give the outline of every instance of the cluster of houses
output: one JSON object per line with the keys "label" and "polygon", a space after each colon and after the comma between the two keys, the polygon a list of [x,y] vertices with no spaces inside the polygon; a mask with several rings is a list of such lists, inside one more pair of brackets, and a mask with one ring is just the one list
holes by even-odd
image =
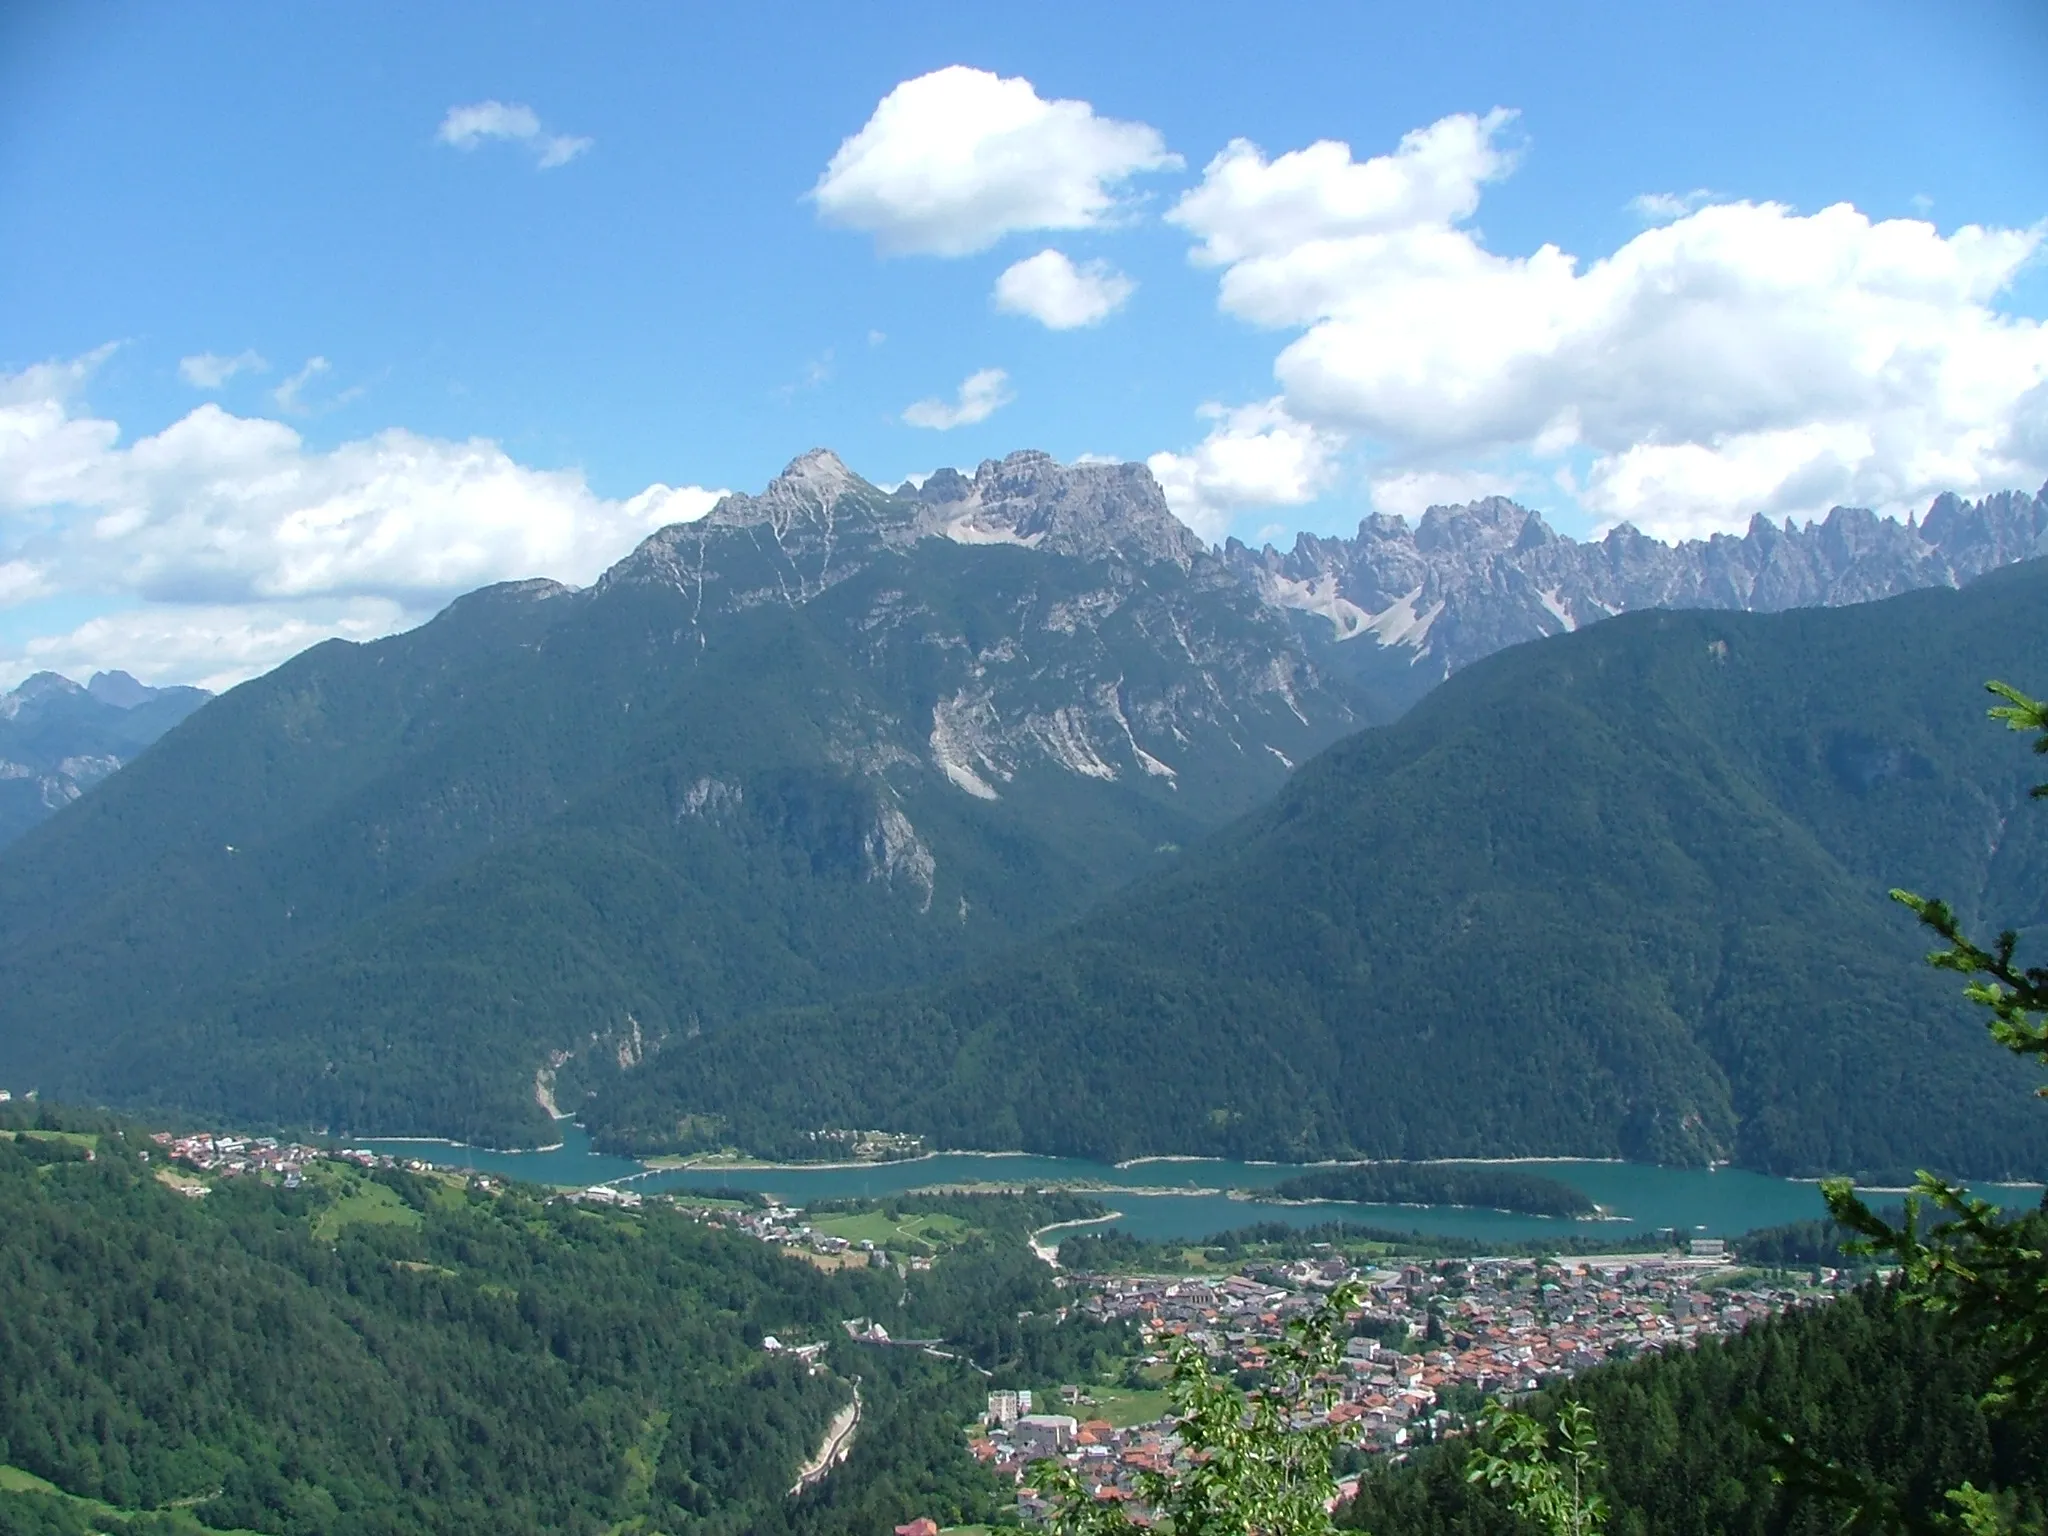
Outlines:
{"label": "cluster of houses", "polygon": [[[791,1256],[810,1259],[823,1258],[831,1261],[831,1267],[865,1264],[879,1269],[893,1262],[886,1250],[866,1238],[856,1241],[820,1230],[807,1222],[803,1209],[772,1203],[763,1208],[734,1210],[712,1205],[691,1211],[688,1196],[679,1194],[670,1198],[707,1225],[735,1229],[766,1243],[777,1245]],[[929,1270],[932,1260],[926,1255],[911,1255],[902,1262],[908,1270]]]}
{"label": "cluster of houses", "polygon": [[861,1162],[895,1161],[922,1156],[926,1152],[923,1136],[914,1134],[876,1130],[826,1129],[804,1133],[804,1138],[815,1151],[826,1156],[838,1156]]}
{"label": "cluster of houses", "polygon": [[224,1177],[265,1174],[281,1177],[287,1187],[298,1187],[306,1164],[331,1154],[303,1144],[282,1142],[272,1137],[246,1137],[207,1131],[178,1136],[168,1132],[155,1132],[151,1139],[164,1149],[170,1159],[192,1169]]}
{"label": "cluster of houses", "polygon": [[348,1162],[363,1168],[400,1168],[419,1173],[433,1172],[431,1164],[419,1159],[401,1159],[363,1149],[329,1150],[266,1136],[254,1137],[207,1131],[185,1134],[159,1131],[150,1137],[174,1163],[219,1177],[266,1175],[279,1178],[287,1189],[300,1186],[307,1166],[319,1160]]}
{"label": "cluster of houses", "polygon": [[[1688,1255],[1621,1255],[1545,1261],[1505,1258],[1446,1261],[1356,1272],[1336,1253],[1219,1278],[1159,1276],[1069,1276],[1069,1283],[1086,1290],[1077,1308],[1086,1315],[1137,1320],[1155,1352],[1183,1339],[1199,1345],[1220,1368],[1261,1371],[1287,1323],[1316,1307],[1321,1293],[1348,1279],[1362,1282],[1366,1300],[1353,1318],[1326,1418],[1367,1451],[1397,1452],[1421,1434],[1457,1433],[1483,1397],[1533,1388],[1545,1377],[1572,1373],[1611,1358],[1690,1343],[1809,1300],[1846,1282],[1825,1270],[1811,1286],[1741,1278],[1718,1243],[1701,1243]],[[1169,1467],[1180,1450],[1170,1422],[1126,1428],[1060,1414],[1031,1414],[1030,1394],[995,1393],[972,1444],[978,1458],[1022,1482],[1031,1463],[1048,1456],[1064,1457],[1105,1500],[1135,1499],[1137,1472]],[[1019,1502],[1027,1516],[1042,1512],[1035,1492],[1020,1487]]]}

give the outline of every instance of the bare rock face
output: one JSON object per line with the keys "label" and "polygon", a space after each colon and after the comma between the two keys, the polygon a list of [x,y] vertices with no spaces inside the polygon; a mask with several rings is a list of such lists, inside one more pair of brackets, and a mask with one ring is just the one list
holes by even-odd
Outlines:
{"label": "bare rock face", "polygon": [[887,491],[860,478],[823,448],[795,459],[759,496],[729,495],[701,520],[659,530],[602,578],[596,600],[638,588],[679,592],[697,643],[710,644],[726,618],[772,605],[805,610],[870,676],[923,678],[904,714],[847,719],[836,753],[846,763],[917,764],[937,781],[973,799],[996,800],[1041,772],[1177,795],[1184,774],[1244,805],[1309,752],[1365,722],[1347,686],[1323,675],[1280,608],[1262,597],[1173,515],[1143,464],[1063,465],[1040,451],[983,462],[972,475],[941,468],[919,486]]}
{"label": "bare rock face", "polygon": [[1122,558],[1147,563],[1170,563],[1187,572],[1208,553],[1200,539],[1173,515],[1149,470],[1139,463],[1062,465],[1044,452],[1024,451],[982,463],[971,480],[953,469],[939,469],[917,490],[918,501],[928,510],[920,531],[935,531],[961,544],[1012,543],[1082,559]]}
{"label": "bare rock face", "polygon": [[1327,621],[1318,636],[1350,652],[1354,671],[1390,651],[1404,653],[1419,689],[1501,648],[1641,608],[1781,609],[1865,602],[1928,586],[1955,586],[2012,561],[2048,554],[2048,486],[2035,495],[2009,491],[1972,503],[1944,494],[1920,521],[1902,524],[1862,509],[1838,507],[1822,522],[1781,526],[1758,517],[1740,539],[1726,534],[1669,546],[1623,523],[1598,541],[1580,542],[1556,534],[1539,514],[1502,497],[1428,509],[1413,528],[1401,517],[1369,516],[1351,540],[1302,534],[1288,553],[1230,541],[1222,553],[1227,565],[1270,603]]}
{"label": "bare rock face", "polygon": [[[1456,669],[1506,647],[1641,608],[1778,609],[1869,601],[1919,587],[1960,584],[1992,568],[2048,551],[2048,494],[1938,499],[1920,522],[1903,524],[1848,507],[1805,527],[1754,520],[1746,534],[1667,545],[1624,523],[1596,542],[1561,537],[1537,512],[1502,497],[1428,509],[1417,522],[1374,514],[1348,539],[1302,534],[1288,553],[1231,542],[1213,551],[1175,517],[1143,464],[1064,464],[1031,450],[887,491],[862,479],[827,449],[801,455],[758,495],[730,495],[701,520],[660,530],[604,577],[599,591],[665,587],[683,595],[700,645],[724,616],[780,604],[851,626],[840,642],[868,666],[900,673],[938,668],[914,723],[851,727],[842,748],[849,759],[917,761],[965,796],[994,800],[1017,775],[1043,767],[1083,778],[1177,787],[1191,762],[1217,749],[1284,766],[1347,730],[1392,716]],[[964,625],[931,585],[935,545],[963,551],[947,590],[985,588],[1002,620]],[[858,577],[859,595],[821,605],[826,594]]]}

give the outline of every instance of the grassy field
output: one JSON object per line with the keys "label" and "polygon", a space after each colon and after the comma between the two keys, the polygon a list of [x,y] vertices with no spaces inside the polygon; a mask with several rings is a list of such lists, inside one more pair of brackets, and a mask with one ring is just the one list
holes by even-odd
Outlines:
{"label": "grassy field", "polygon": [[1040,1413],[1069,1414],[1080,1420],[1102,1419],[1119,1428],[1155,1422],[1168,1411],[1168,1396],[1163,1387],[1140,1389],[1098,1383],[1085,1386],[1084,1391],[1093,1401],[1070,1406],[1062,1402],[1058,1385],[1034,1391],[1034,1411]]}
{"label": "grassy field", "polygon": [[156,1168],[154,1176],[158,1182],[175,1191],[184,1194],[202,1193],[209,1187],[198,1175],[167,1165],[161,1165]]}
{"label": "grassy field", "polygon": [[313,1228],[314,1237],[329,1241],[350,1225],[360,1223],[384,1224],[416,1227],[423,1224],[423,1215],[404,1203],[394,1191],[382,1184],[363,1181],[346,1187],[344,1192],[316,1218]]}
{"label": "grassy field", "polygon": [[100,1140],[97,1133],[59,1131],[38,1129],[29,1129],[16,1132],[0,1132],[0,1135],[16,1138],[68,1143],[96,1151]]}
{"label": "grassy field", "polygon": [[27,1507],[27,1529],[44,1529],[44,1517],[37,1513],[37,1497],[59,1500],[92,1527],[122,1529],[126,1520],[148,1512],[167,1518],[176,1529],[192,1536],[258,1536],[258,1533],[218,1529],[204,1525],[183,1506],[188,1500],[155,1513],[121,1508],[96,1500],[70,1495],[40,1477],[10,1465],[0,1464],[0,1528],[17,1529],[6,1506],[12,1502],[11,1496],[22,1496]]}
{"label": "grassy field", "polygon": [[959,1241],[970,1229],[968,1223],[958,1217],[942,1214],[908,1214],[894,1222],[882,1211],[822,1215],[810,1223],[819,1231],[844,1238],[851,1243],[872,1242],[875,1246],[900,1252],[927,1253],[939,1251]]}
{"label": "grassy field", "polygon": [[808,1247],[786,1246],[780,1250],[784,1255],[805,1262],[822,1271],[829,1273],[840,1269],[865,1267],[869,1261],[866,1251],[852,1250],[841,1253],[821,1253]]}
{"label": "grassy field", "polygon": [[1098,1404],[1090,1416],[1103,1418],[1118,1427],[1153,1423],[1166,1414],[1170,1405],[1167,1392],[1161,1388],[1138,1389],[1100,1386],[1091,1391]]}

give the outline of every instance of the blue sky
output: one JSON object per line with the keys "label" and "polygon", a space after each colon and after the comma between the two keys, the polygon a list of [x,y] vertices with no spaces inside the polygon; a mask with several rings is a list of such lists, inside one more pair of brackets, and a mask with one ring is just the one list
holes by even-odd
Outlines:
{"label": "blue sky", "polygon": [[708,489],[755,489],[798,452],[822,443],[878,482],[1027,447],[1151,461],[1180,513],[1210,538],[1350,529],[1363,514],[1505,489],[1578,534],[1623,518],[1673,538],[1854,502],[1911,512],[1937,489],[2034,488],[2048,474],[2047,7],[1873,3],[1855,5],[751,7],[13,5],[0,23],[0,686],[39,666],[228,683],[330,633],[361,637],[417,621],[459,589],[532,572],[586,581],[657,522],[702,511]]}

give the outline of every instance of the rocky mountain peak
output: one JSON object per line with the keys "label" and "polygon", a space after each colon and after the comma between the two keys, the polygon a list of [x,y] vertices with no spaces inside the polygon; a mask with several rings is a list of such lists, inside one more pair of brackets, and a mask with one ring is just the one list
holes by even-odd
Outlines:
{"label": "rocky mountain peak", "polygon": [[203,689],[179,687],[151,688],[124,671],[98,671],[84,688],[56,672],[36,672],[12,690],[0,692],[0,845],[5,845],[111,773],[210,697]]}
{"label": "rocky mountain peak", "polygon": [[1374,515],[1361,522],[1356,539],[1300,537],[1289,554],[1230,542],[1223,559],[1271,603],[1330,620],[1329,638],[1363,657],[1376,649],[1400,648],[1419,686],[1509,644],[1571,629],[1612,614],[1650,606],[1770,610],[1863,602],[1930,585],[1957,586],[1992,568],[2048,552],[2048,486],[2039,493],[2004,492],[1973,502],[1948,494],[1936,499],[1923,519],[1903,523],[1861,508],[1836,507],[1821,522],[1781,525],[1757,515],[1745,534],[1666,544],[1624,521],[1591,543],[1560,536],[1534,511],[1503,497],[1428,509],[1413,530],[1402,518]]}
{"label": "rocky mountain peak", "polygon": [[837,496],[857,486],[872,489],[829,448],[818,447],[807,451],[791,461],[769,486],[769,495],[783,487],[793,493],[802,492],[819,499]]}
{"label": "rocky mountain peak", "polygon": [[0,698],[0,718],[13,718],[52,699],[83,695],[86,691],[69,679],[53,671],[41,671],[31,675],[15,688]]}
{"label": "rocky mountain peak", "polygon": [[794,522],[833,518],[842,501],[852,501],[869,510],[889,497],[853,472],[833,451],[816,447],[792,460],[757,496],[736,493],[721,500],[701,523],[711,527],[746,527],[768,524],[780,531]]}
{"label": "rocky mountain peak", "polygon": [[1082,559],[1124,557],[1148,563],[1166,561],[1187,569],[1207,553],[1202,541],[1173,515],[1155,479],[1143,464],[1061,463],[1043,451],[1026,450],[980,464],[971,480],[955,470],[940,470],[928,478],[916,494],[930,514],[929,530],[962,543],[1013,543]]}
{"label": "rocky mountain peak", "polygon": [[84,689],[91,697],[117,708],[131,709],[155,696],[157,690],[145,686],[124,670],[94,672]]}
{"label": "rocky mountain peak", "polygon": [[1498,553],[1515,547],[1532,517],[1540,524],[1540,516],[1504,497],[1493,496],[1462,505],[1433,505],[1425,511],[1413,536],[1419,550]]}

